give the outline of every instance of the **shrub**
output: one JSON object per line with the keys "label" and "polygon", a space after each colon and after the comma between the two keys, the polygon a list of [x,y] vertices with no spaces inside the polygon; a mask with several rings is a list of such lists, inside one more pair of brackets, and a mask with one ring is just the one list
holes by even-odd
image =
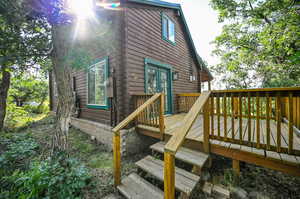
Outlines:
{"label": "shrub", "polygon": [[83,189],[88,187],[90,183],[91,177],[87,168],[80,164],[76,159],[66,158],[66,156],[61,154],[53,158],[40,162],[36,162],[32,164],[31,168],[27,171],[17,171],[13,173],[13,175],[5,177],[5,180],[10,183],[9,189],[4,189],[1,194],[8,198],[16,198],[20,199],[27,198],[55,198],[59,199],[74,198],[82,198]]}
{"label": "shrub", "polygon": [[5,119],[5,123],[8,128],[13,128],[17,126],[19,124],[26,124],[33,121],[31,117],[29,117],[29,113],[27,111],[24,107],[17,107],[15,104],[11,103],[7,105],[7,114]]}
{"label": "shrub", "polygon": [[55,198],[59,199],[72,198],[81,198],[84,189],[90,186],[91,177],[88,169],[75,159],[69,158],[66,154],[62,153],[55,154],[50,158],[41,161],[36,157],[38,153],[39,145],[29,134],[15,134],[5,133],[0,138],[0,149],[4,151],[0,156],[0,198],[34,199],[37,198]]}
{"label": "shrub", "polygon": [[3,152],[0,156],[0,176],[7,175],[9,175],[13,170],[18,169],[23,169],[28,166],[28,162],[30,161],[30,157],[34,157],[37,154],[38,144],[36,141],[27,134],[21,134],[21,133],[16,135],[8,134],[4,134],[4,135],[0,137],[0,147],[5,148],[5,152]]}

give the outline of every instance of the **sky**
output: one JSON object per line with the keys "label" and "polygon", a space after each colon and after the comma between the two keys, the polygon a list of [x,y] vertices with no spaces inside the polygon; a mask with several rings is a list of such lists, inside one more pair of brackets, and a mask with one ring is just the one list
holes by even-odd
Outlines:
{"label": "sky", "polygon": [[186,20],[194,42],[197,51],[201,57],[211,65],[218,63],[219,59],[216,57],[211,55],[212,51],[214,50],[214,46],[209,42],[213,41],[216,36],[220,35],[222,28],[222,24],[218,24],[218,15],[216,11],[212,9],[209,4],[210,0],[163,0],[169,2],[176,3],[180,3],[182,7]]}

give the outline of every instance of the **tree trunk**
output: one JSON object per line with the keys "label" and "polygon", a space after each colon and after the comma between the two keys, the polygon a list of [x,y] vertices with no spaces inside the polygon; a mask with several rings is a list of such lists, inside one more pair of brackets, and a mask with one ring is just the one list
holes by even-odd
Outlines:
{"label": "tree trunk", "polygon": [[52,151],[66,151],[68,148],[68,137],[69,125],[74,104],[74,99],[72,91],[71,78],[72,69],[68,61],[68,54],[72,45],[72,37],[73,39],[72,30],[72,24],[60,25],[52,25],[52,39],[53,43],[52,60],[53,68],[58,94],[58,102],[56,116],[56,127],[52,137]]}
{"label": "tree trunk", "polygon": [[10,72],[6,71],[6,68],[3,66],[1,66],[1,70],[2,76],[0,87],[0,131],[3,130],[4,125],[4,121],[6,114],[7,100],[8,92],[10,84],[11,75]]}

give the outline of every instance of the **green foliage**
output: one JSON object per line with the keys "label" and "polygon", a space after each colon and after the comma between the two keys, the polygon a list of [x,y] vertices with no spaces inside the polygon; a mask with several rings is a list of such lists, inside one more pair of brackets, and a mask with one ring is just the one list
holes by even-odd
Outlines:
{"label": "green foliage", "polygon": [[21,133],[17,135],[9,134],[4,134],[0,139],[0,146],[5,149],[5,153],[4,151],[0,156],[0,176],[9,175],[11,174],[13,170],[18,169],[23,169],[27,167],[28,166],[29,158],[34,156],[35,155],[38,148],[38,145],[33,138],[32,138],[27,134],[21,134]]}
{"label": "green foliage", "polygon": [[20,199],[29,198],[56,198],[60,199],[71,198],[81,198],[84,189],[89,188],[91,179],[88,169],[75,159],[69,158],[66,154],[62,153],[55,154],[50,158],[40,161],[36,157],[39,146],[30,135],[22,134],[13,135],[11,134],[5,134],[5,136],[0,138],[0,144],[2,149],[5,149],[5,152],[1,154],[0,159],[0,198],[16,198]]}
{"label": "green foliage", "polygon": [[25,125],[33,121],[31,117],[30,118],[30,113],[28,112],[26,107],[18,107],[14,104],[10,103],[7,107],[7,114],[5,120],[5,124],[6,128],[11,129],[16,127],[20,125],[20,124]]}
{"label": "green foliage", "polygon": [[225,83],[227,88],[269,87],[282,86],[295,86],[300,85],[300,56],[299,52],[300,46],[300,14],[294,5],[294,1],[286,0],[281,1],[273,0],[264,1],[256,0],[243,1],[231,0],[211,0],[212,7],[219,12],[219,22],[225,22],[221,35],[216,38],[214,42],[216,46],[214,54],[221,57],[221,63],[212,68],[216,73],[222,77],[222,81]]}
{"label": "green foliage", "polygon": [[12,99],[13,97],[14,104],[15,102],[17,106],[23,106],[25,102],[30,102],[43,103],[47,97],[48,95],[48,83],[46,79],[41,77],[39,77],[32,75],[26,75],[22,74],[24,75],[18,75],[13,77],[11,83],[11,87],[9,91],[9,95]]}

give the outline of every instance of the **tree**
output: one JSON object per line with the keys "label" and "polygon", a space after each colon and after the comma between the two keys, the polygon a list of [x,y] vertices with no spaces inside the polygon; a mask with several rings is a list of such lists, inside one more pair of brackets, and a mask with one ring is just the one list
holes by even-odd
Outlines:
{"label": "tree", "polygon": [[300,14],[295,6],[295,0],[249,0],[245,1],[231,0],[211,0],[212,7],[219,12],[219,21],[225,23],[221,35],[217,37],[213,43],[216,45],[216,49],[213,53],[221,58],[220,64],[213,66],[213,70],[222,77],[222,81],[225,83],[227,88],[269,87],[282,86],[293,86],[300,85],[300,63],[299,59],[300,51]]}
{"label": "tree", "polygon": [[39,108],[44,103],[47,98],[48,94],[48,83],[46,79],[41,77],[39,78],[35,76],[31,75],[17,75],[19,76],[14,76],[12,77],[11,86],[9,92],[9,96],[11,96],[16,106],[23,106],[25,102],[30,102],[34,101],[39,103]]}
{"label": "tree", "polygon": [[11,79],[11,73],[14,71],[23,71],[30,67],[34,67],[36,63],[46,58],[49,50],[49,26],[41,18],[34,18],[27,12],[26,5],[20,0],[11,1],[1,0],[0,3],[0,130],[2,130],[6,113],[7,97]]}

